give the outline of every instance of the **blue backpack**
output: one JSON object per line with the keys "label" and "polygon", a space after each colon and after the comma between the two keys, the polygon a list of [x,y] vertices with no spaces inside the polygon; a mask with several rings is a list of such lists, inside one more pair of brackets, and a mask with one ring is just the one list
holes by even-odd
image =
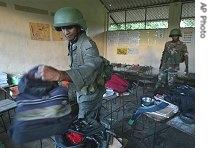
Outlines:
{"label": "blue backpack", "polygon": [[9,131],[11,136],[14,143],[19,144],[50,137],[57,134],[61,134],[67,130],[71,120],[72,120],[71,115],[71,107],[68,98],[68,89],[64,87],[58,85],[54,82],[49,82],[43,81],[39,79],[35,79],[34,75],[37,70],[37,67],[35,67],[22,77],[18,85],[20,93],[16,98],[17,106],[13,123]]}

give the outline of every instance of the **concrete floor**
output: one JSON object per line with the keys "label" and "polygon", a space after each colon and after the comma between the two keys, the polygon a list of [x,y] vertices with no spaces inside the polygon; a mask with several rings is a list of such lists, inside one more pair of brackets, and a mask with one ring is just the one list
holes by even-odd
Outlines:
{"label": "concrete floor", "polygon": [[[143,142],[138,139],[133,137],[132,135],[133,129],[127,125],[127,122],[130,117],[137,106],[136,99],[135,95],[131,95],[118,98],[114,99],[112,102],[113,107],[112,110],[119,108],[119,110],[118,110],[112,114],[112,117],[110,116],[105,117],[110,111],[110,103],[103,103],[105,108],[102,108],[102,113],[103,121],[106,122],[111,122],[112,120],[113,126],[113,127],[118,136],[126,138],[128,141],[126,148],[152,148],[153,140],[153,136],[147,139]],[[178,130],[173,128],[169,128],[166,132],[161,135],[156,143],[155,148],[194,148],[195,146],[195,140],[194,136],[190,136],[187,134]],[[0,134],[0,140],[5,146],[5,148],[25,148],[22,146],[12,145],[12,143],[8,135],[5,132]],[[42,147],[45,148],[54,148],[54,145],[52,140],[48,139],[44,139],[42,143]],[[38,141],[31,144],[30,144],[24,147],[26,148],[39,148],[40,146],[40,141]],[[124,105],[125,103],[124,110],[124,114],[122,111],[123,107],[122,106],[122,101],[124,98]],[[125,128],[123,129],[124,133],[122,133],[122,121],[124,121],[123,124]],[[154,130],[149,128],[148,132],[152,132]]]}

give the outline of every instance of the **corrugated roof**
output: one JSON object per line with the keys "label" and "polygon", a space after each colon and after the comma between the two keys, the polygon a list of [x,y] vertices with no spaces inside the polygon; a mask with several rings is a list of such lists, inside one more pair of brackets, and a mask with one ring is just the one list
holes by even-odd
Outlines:
{"label": "corrugated roof", "polygon": [[145,21],[145,18],[147,21],[160,20],[167,20],[169,17],[169,6],[158,6],[154,7],[150,7],[146,9],[145,8],[135,9],[134,10],[118,11],[110,12],[109,15],[110,19],[109,23],[114,23],[116,24],[126,22],[141,22]]}
{"label": "corrugated roof", "polygon": [[109,12],[112,11],[125,10],[129,9],[133,9],[142,7],[158,5],[168,4],[172,2],[178,2],[176,1],[187,2],[195,2],[195,0],[100,0],[101,2],[106,8]]}

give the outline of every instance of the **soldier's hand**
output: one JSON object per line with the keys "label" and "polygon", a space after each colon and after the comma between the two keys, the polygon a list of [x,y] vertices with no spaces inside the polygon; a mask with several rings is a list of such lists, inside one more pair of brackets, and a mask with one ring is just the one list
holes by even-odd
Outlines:
{"label": "soldier's hand", "polygon": [[189,73],[188,68],[186,68],[185,71],[185,75],[188,75]]}
{"label": "soldier's hand", "polygon": [[38,70],[36,74],[35,75],[36,78],[40,78],[44,81],[60,81],[61,73],[60,71],[50,66],[42,65],[41,64],[38,68]]}
{"label": "soldier's hand", "polygon": [[63,80],[67,81],[72,82],[72,81],[70,77],[65,71],[61,71],[56,69],[53,67],[44,65],[40,65],[38,68],[38,70],[36,74],[35,73],[35,77],[43,80],[44,81],[63,81]]}

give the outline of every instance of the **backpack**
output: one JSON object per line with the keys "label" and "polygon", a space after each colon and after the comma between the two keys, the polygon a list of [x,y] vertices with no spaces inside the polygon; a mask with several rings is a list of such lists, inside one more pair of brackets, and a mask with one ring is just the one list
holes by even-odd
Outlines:
{"label": "backpack", "polygon": [[109,60],[108,60],[102,56],[100,56],[102,59],[101,68],[99,73],[97,77],[97,84],[100,86],[104,86],[109,79],[110,81],[113,71],[113,65],[111,65]]}
{"label": "backpack", "polygon": [[184,116],[190,117],[193,121],[194,120],[195,114],[195,90],[194,88],[187,85],[182,85],[173,89],[168,92],[166,92],[166,97],[164,98],[165,100],[178,106],[180,110],[181,115]]}
{"label": "backpack", "polygon": [[35,67],[22,77],[18,85],[20,92],[15,99],[17,103],[16,113],[15,111],[14,119],[9,131],[12,141],[17,144],[20,144],[36,140],[44,139],[57,134],[61,134],[67,130],[70,122],[74,118],[71,118],[71,105],[68,98],[68,89],[62,86],[59,86],[53,83],[45,81],[41,81],[41,79],[35,79],[34,76],[38,69],[38,67]]}
{"label": "backpack", "polygon": [[121,75],[117,74],[112,74],[111,77],[111,79],[107,81],[105,85],[107,87],[105,88],[110,88],[114,91],[119,93],[123,93],[124,92],[128,89],[129,83],[128,81],[124,79]]}

